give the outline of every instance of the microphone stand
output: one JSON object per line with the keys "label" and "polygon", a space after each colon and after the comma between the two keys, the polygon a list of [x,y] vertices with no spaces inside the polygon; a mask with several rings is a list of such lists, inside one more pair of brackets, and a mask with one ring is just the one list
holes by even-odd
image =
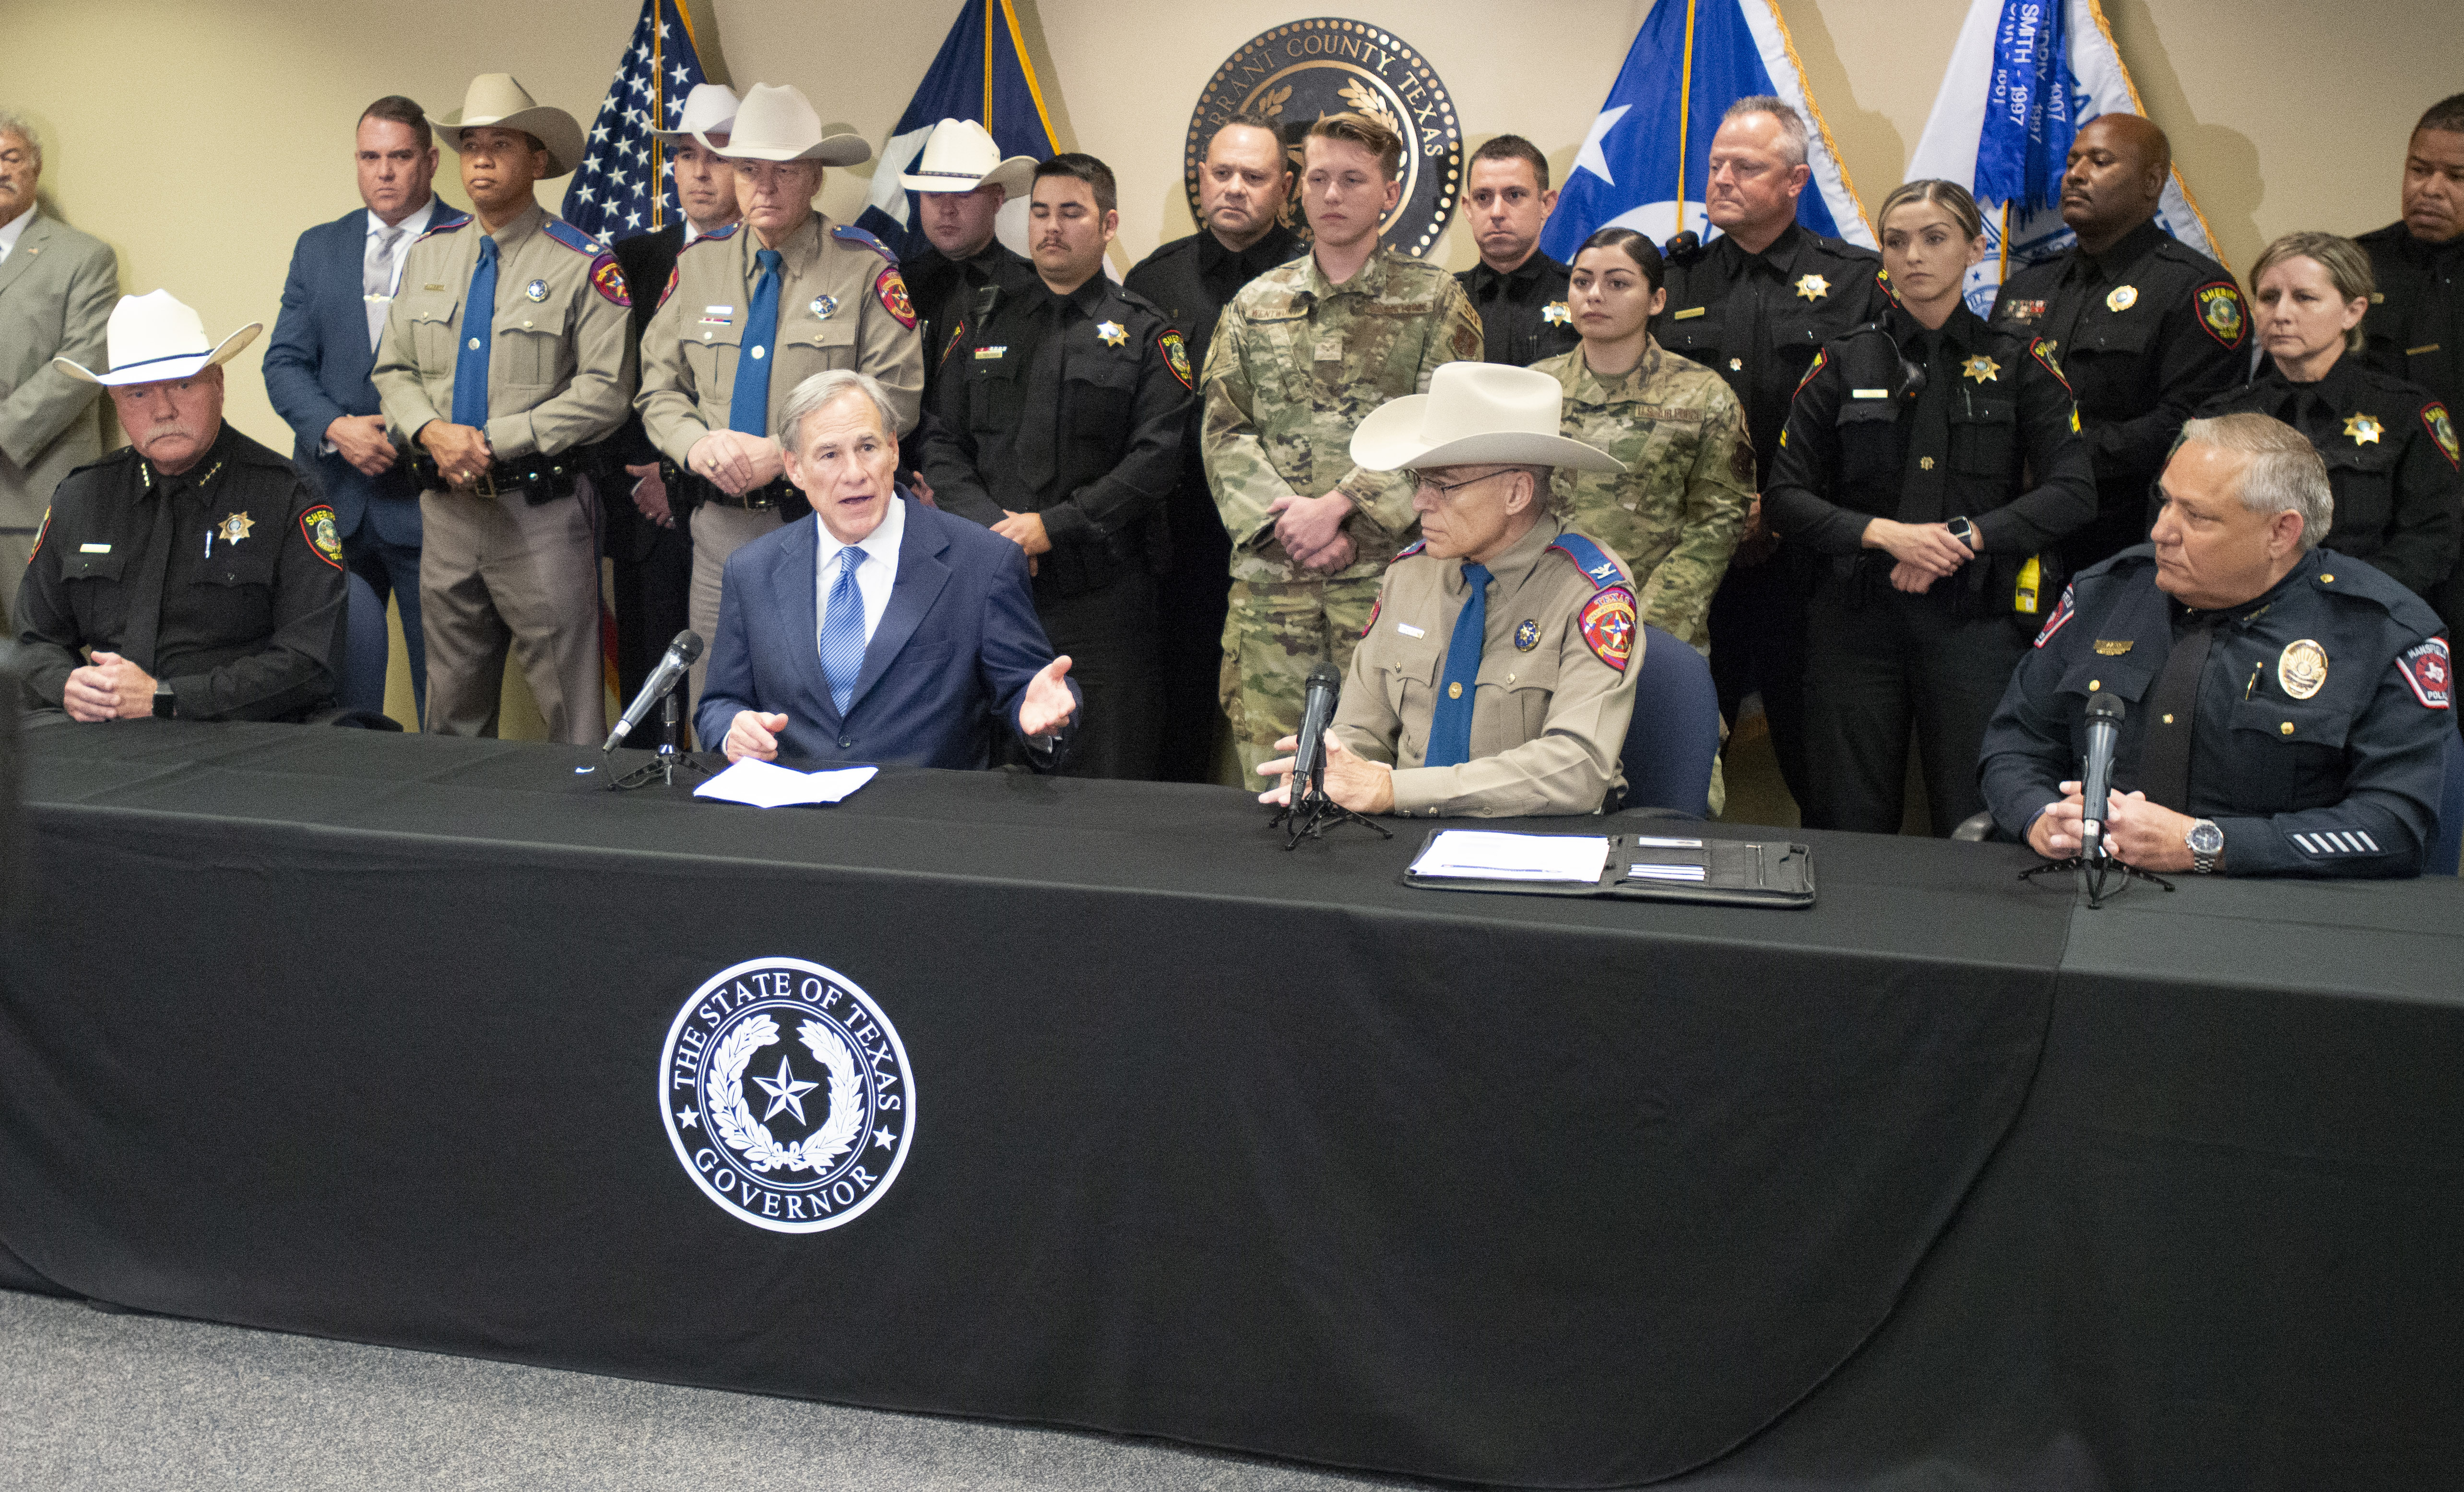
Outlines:
{"label": "microphone stand", "polygon": [[689,771],[708,777],[711,771],[693,757],[679,751],[682,735],[679,696],[685,681],[681,679],[662,697],[662,739],[652,761],[610,782],[609,791],[624,791],[650,785],[654,781],[662,785],[673,785],[677,771]]}
{"label": "microphone stand", "polygon": [[1293,850],[1302,838],[1322,839],[1324,829],[1349,822],[1373,830],[1390,841],[1393,833],[1370,819],[1339,805],[1325,794],[1323,786],[1325,763],[1322,747],[1320,758],[1309,775],[1306,786],[1297,779],[1292,783],[1292,800],[1287,806],[1279,807],[1269,821],[1269,827],[1287,827],[1286,851]]}
{"label": "microphone stand", "polygon": [[2077,872],[2078,886],[2090,910],[2100,910],[2106,900],[2121,893],[2133,879],[2153,883],[2168,893],[2177,889],[2172,883],[2163,877],[2128,865],[2108,853],[2091,859],[2080,854],[2059,861],[2048,861],[2019,873],[2018,880],[2027,881],[2047,873],[2068,870]]}

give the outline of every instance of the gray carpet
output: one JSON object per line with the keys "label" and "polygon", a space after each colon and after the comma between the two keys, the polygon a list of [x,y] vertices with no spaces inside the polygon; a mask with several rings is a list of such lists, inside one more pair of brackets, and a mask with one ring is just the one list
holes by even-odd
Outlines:
{"label": "gray carpet", "polygon": [[0,1489],[355,1488],[724,1488],[728,1492],[871,1488],[978,1492],[1185,1488],[1221,1492],[1316,1492],[1424,1484],[1347,1476],[1136,1440],[688,1389],[140,1315],[106,1315],[80,1304],[0,1290]]}

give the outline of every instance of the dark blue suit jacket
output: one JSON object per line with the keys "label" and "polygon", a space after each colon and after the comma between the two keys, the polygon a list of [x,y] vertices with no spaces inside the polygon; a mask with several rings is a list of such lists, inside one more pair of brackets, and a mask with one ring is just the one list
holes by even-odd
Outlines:
{"label": "dark blue suit jacket", "polygon": [[[384,541],[414,547],[422,541],[417,494],[405,459],[380,478],[369,479],[338,454],[319,454],[326,429],[336,417],[377,414],[381,406],[369,377],[375,359],[367,331],[363,284],[367,218],[363,208],[302,232],[297,244],[282,296],[278,318],[261,362],[270,402],[295,432],[294,463],[332,505],[341,537],[354,536],[364,518]],[[469,215],[438,201],[430,230],[466,220]]]}
{"label": "dark blue suit jacket", "polygon": [[[983,527],[912,501],[901,491],[905,518],[895,588],[868,649],[847,717],[836,710],[819,657],[816,580],[819,518],[811,515],[741,547],[726,562],[717,629],[695,725],[700,740],[715,750],[740,710],[788,715],[779,754],[820,763],[889,763],[978,770],[990,765],[990,713],[997,708],[1015,732],[1026,686],[1055,656],[1037,617],[1023,550]],[[1076,681],[1066,680],[1081,707],[1057,737],[1049,765],[1064,760],[1084,711]]]}

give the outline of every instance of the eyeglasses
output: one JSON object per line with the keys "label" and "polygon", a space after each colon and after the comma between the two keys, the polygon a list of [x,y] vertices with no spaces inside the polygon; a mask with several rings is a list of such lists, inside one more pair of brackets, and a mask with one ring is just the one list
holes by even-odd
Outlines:
{"label": "eyeglasses", "polygon": [[1502,475],[1509,474],[1520,469],[1508,467],[1500,469],[1473,477],[1451,483],[1441,482],[1430,472],[1407,469],[1403,474],[1412,482],[1415,491],[1425,489],[1436,493],[1443,499],[1452,500],[1452,494],[1464,488]]}

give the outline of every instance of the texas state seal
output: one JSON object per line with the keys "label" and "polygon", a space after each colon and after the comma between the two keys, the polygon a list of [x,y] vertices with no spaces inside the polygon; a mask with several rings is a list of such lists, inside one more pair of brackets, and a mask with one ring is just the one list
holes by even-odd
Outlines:
{"label": "texas state seal", "polygon": [[869,996],[844,976],[818,964],[773,956],[741,962],[714,976],[685,1002],[670,1028],[660,1064],[660,1106],[668,1136],[687,1174],[711,1200],[746,1223],[782,1233],[817,1233],[850,1222],[881,1199],[903,1167],[913,1130],[916,1102],[906,1052],[893,1024]]}

